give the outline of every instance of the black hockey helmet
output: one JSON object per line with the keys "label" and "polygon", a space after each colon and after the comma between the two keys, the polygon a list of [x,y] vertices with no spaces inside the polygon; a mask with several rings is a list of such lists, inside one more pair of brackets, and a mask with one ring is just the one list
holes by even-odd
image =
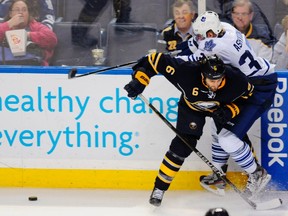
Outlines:
{"label": "black hockey helmet", "polygon": [[223,208],[219,208],[221,207],[217,208],[213,208],[209,209],[205,215],[206,216],[229,216],[228,212]]}
{"label": "black hockey helmet", "polygon": [[200,60],[201,70],[202,73],[205,78],[208,78],[213,80],[222,78],[224,76],[225,72],[224,62],[217,56],[216,55],[212,55],[214,56],[205,57]]}

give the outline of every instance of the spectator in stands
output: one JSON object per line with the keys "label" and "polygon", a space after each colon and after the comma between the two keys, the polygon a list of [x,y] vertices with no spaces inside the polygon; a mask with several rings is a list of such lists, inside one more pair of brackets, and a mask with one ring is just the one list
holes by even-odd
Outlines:
{"label": "spectator in stands", "polygon": [[282,24],[284,31],[281,36],[279,40],[274,47],[274,51],[273,56],[272,63],[276,64],[276,69],[288,69],[288,15],[286,15],[282,20],[281,24]]}
{"label": "spectator in stands", "polygon": [[276,24],[279,23],[281,23],[281,21],[286,14],[287,14],[288,8],[288,0],[274,0],[276,1],[275,14],[275,18]]}
{"label": "spectator in stands", "polygon": [[[52,29],[55,21],[55,15],[53,5],[51,1],[52,0],[27,0],[28,5],[30,5],[31,11],[30,10],[30,15],[34,17],[37,21],[41,22],[45,25]],[[8,13],[9,8],[10,4],[11,6],[12,0],[2,0],[0,4],[0,19],[2,19],[5,17],[1,17]]]}
{"label": "spectator in stands", "polygon": [[[88,48],[97,45],[98,41],[97,39],[92,37],[88,35],[89,27],[98,17],[103,9],[106,5],[108,1],[106,0],[85,0],[86,3],[81,11],[77,20],[75,20],[71,30],[72,30],[72,44]],[[131,0],[113,0],[113,4],[114,10],[116,14],[116,24],[123,24],[131,22],[130,17],[131,8],[130,5]]]}
{"label": "spectator in stands", "polygon": [[[265,30],[267,35],[268,34],[271,39],[273,42],[272,46],[273,45],[277,42],[276,37],[275,39],[274,33],[268,20],[266,16],[261,9],[255,2],[251,1],[253,9],[253,15],[252,22],[251,22],[254,26],[258,25],[262,27],[264,32]],[[221,21],[227,22],[232,24],[233,23],[232,16],[232,8],[233,0],[218,0],[221,13],[219,15]],[[287,0],[283,0],[285,1]]]}
{"label": "spectator in stands", "polygon": [[165,28],[161,31],[161,35],[166,43],[166,50],[170,52],[176,50],[178,45],[184,41],[186,41],[191,38],[193,33],[192,28],[192,21],[194,18],[196,14],[195,6],[194,6],[192,1],[190,0],[176,0],[172,6],[173,16],[174,20]]}
{"label": "spectator in stands", "polygon": [[252,2],[249,0],[234,0],[232,4],[232,10],[231,10],[233,25],[241,32],[245,35],[253,49],[256,53],[256,55],[264,58],[271,62],[273,50],[272,47],[274,44],[274,39],[269,35],[269,31],[267,25],[263,24],[253,24],[252,22],[254,14]]}
{"label": "spectator in stands", "polygon": [[21,29],[25,29],[27,33],[27,39],[28,43],[31,42],[29,46],[33,48],[33,52],[41,53],[43,58],[42,65],[49,66],[49,61],[53,54],[55,47],[57,43],[57,38],[55,33],[49,28],[45,25],[41,23],[36,21],[30,14],[30,10],[31,10],[30,6],[26,0],[13,0],[11,6],[10,4],[8,15],[4,18],[4,22],[0,23],[0,41],[3,45],[6,39],[5,36],[5,32],[9,30]]}

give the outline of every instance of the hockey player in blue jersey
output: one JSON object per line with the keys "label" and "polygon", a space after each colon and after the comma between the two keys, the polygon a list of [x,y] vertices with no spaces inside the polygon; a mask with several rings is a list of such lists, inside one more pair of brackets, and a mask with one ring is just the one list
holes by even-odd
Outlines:
{"label": "hockey player in blue jersey", "polygon": [[[171,83],[182,93],[178,105],[178,115],[176,129],[195,147],[202,134],[206,116],[211,116],[217,124],[219,134],[216,134],[220,144],[241,168],[251,175],[255,182],[252,188],[248,182],[245,189],[252,193],[260,191],[268,183],[270,175],[259,165],[257,164],[250,148],[245,142],[238,141],[237,136],[230,131],[224,128],[227,123],[235,125],[238,117],[249,100],[252,94],[257,93],[253,91],[254,87],[248,82],[248,78],[242,73],[236,69],[224,64],[217,56],[208,57],[196,62],[188,62],[160,53],[154,53],[142,58],[133,68],[132,80],[124,88],[128,92],[128,96],[134,99],[141,93],[150,82],[150,78],[159,73],[163,74],[167,80]],[[182,141],[177,135],[172,141],[169,149],[165,155],[156,178],[154,188],[149,200],[152,205],[160,206],[163,198],[164,193],[169,187],[172,181],[187,157],[191,154],[192,150],[182,142]]]}
{"label": "hockey player in blue jersey", "polygon": [[[254,94],[253,98],[262,98],[262,100],[257,103],[253,102],[242,111],[238,119],[237,126],[232,127],[226,124],[226,128],[236,134],[239,142],[242,140],[255,121],[270,107],[273,101],[277,85],[277,75],[274,70],[274,65],[270,64],[269,61],[261,57],[258,57],[250,46],[244,34],[243,34],[230,24],[220,21],[217,13],[211,11],[207,11],[197,17],[193,24],[193,30],[195,34],[195,38],[191,39],[188,43],[190,50],[192,54],[185,56],[179,56],[179,58],[188,61],[196,61],[204,56],[210,56],[216,54],[227,64],[229,64],[238,69],[248,77],[257,90],[257,94]],[[210,191],[217,193],[224,194],[225,183],[214,174],[206,176],[201,176],[200,183],[203,187]],[[227,162],[229,155],[219,147],[219,141],[212,138],[212,156],[213,164],[220,169],[224,167]],[[252,182],[251,187],[252,187],[254,183],[253,179],[249,175],[248,182]],[[215,128],[212,132],[212,137],[216,133]],[[213,190],[211,186],[216,186],[217,190]],[[223,169],[224,173],[227,170]]]}

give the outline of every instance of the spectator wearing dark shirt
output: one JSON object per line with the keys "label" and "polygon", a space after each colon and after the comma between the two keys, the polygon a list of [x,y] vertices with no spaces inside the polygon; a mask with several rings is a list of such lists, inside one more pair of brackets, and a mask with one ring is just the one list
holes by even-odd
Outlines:
{"label": "spectator wearing dark shirt", "polygon": [[266,59],[271,62],[273,49],[272,48],[275,43],[275,38],[270,35],[268,26],[265,24],[253,24],[252,21],[254,16],[253,3],[249,0],[233,0],[231,12],[233,24],[239,31],[245,35],[256,54],[261,57]]}
{"label": "spectator wearing dark shirt", "polygon": [[178,45],[185,41],[186,41],[191,38],[193,33],[192,28],[192,21],[194,18],[196,13],[195,8],[192,1],[190,0],[176,0],[172,6],[173,14],[173,21],[165,28],[161,31],[161,36],[162,34],[163,39],[166,43],[166,50],[170,52],[176,50]]}
{"label": "spectator wearing dark shirt", "polygon": [[[259,6],[259,5],[252,1],[251,2],[253,9],[253,17],[251,21],[251,23],[255,26],[261,26],[258,28],[262,28],[261,32],[262,31],[265,31],[265,34],[268,34],[271,39],[272,42],[273,40],[273,46],[275,44],[277,40],[276,39],[270,23],[266,16]],[[221,11],[219,15],[221,21],[227,22],[232,24],[233,23],[232,16],[232,5],[234,1],[232,0],[218,0],[219,4],[220,10]]]}

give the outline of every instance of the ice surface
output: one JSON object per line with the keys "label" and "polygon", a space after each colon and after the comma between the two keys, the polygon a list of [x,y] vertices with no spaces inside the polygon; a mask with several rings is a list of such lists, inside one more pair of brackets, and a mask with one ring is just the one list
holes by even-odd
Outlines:
{"label": "ice surface", "polygon": [[[0,191],[0,214],[4,216],[80,216],[99,216],[103,215],[108,216],[148,216],[152,215],[157,216],[204,216],[205,212],[210,208],[217,207],[222,207],[226,208],[231,216],[288,216],[288,192],[264,192],[262,199],[267,200],[277,197],[282,198],[283,204],[280,208],[267,211],[257,211],[251,208],[238,194],[233,191],[228,191],[224,197],[219,197],[206,191],[166,191],[161,207],[153,207],[148,202],[150,191],[118,190],[67,189],[46,189],[12,188],[2,188]],[[37,196],[39,201],[29,201],[28,196]]]}

